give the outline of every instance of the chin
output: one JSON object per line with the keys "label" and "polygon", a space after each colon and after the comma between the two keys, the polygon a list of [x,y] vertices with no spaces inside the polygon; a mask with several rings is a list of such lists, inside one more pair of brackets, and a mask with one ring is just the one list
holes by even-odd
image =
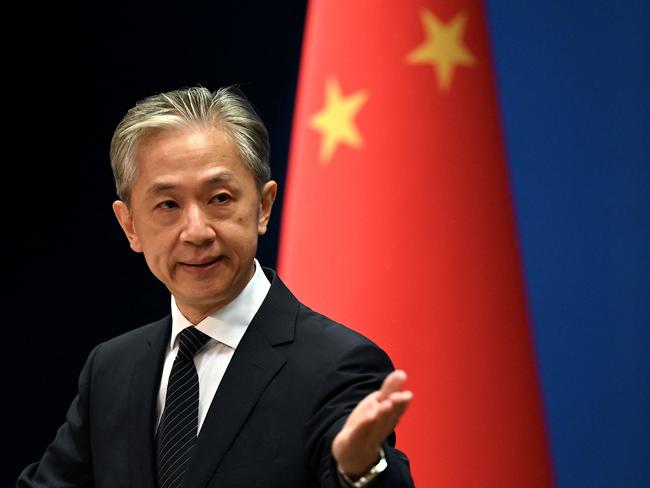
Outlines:
{"label": "chin", "polygon": [[220,303],[224,298],[224,293],[222,289],[218,291],[209,292],[201,293],[196,293],[187,295],[187,303],[197,306],[208,307],[213,306]]}

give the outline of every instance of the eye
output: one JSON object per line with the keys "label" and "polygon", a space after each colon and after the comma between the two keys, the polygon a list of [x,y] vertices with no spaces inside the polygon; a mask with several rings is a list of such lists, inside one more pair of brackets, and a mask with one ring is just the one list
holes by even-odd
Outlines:
{"label": "eye", "polygon": [[212,198],[212,202],[213,201],[217,203],[226,203],[232,199],[231,195],[227,193],[219,193]]}
{"label": "eye", "polygon": [[157,206],[158,208],[165,209],[170,209],[178,207],[177,203],[171,200],[167,200],[160,202]]}

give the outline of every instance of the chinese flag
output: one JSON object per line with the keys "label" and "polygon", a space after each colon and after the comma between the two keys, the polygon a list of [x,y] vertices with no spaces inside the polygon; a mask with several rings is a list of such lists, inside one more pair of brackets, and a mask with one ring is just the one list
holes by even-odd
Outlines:
{"label": "chinese flag", "polygon": [[369,337],[388,352],[396,366],[407,371],[415,399],[397,428],[398,447],[409,456],[416,484],[423,487],[547,487],[553,484],[531,340],[484,12],[480,1],[313,0],[308,8],[284,206],[278,272],[303,302]]}

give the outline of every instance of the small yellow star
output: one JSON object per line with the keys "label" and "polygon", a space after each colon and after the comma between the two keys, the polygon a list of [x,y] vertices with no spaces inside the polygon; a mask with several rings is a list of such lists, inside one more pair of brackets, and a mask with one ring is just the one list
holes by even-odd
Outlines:
{"label": "small yellow star", "polygon": [[359,91],[348,96],[343,96],[340,85],[336,79],[329,79],[326,83],[326,95],[325,106],[310,118],[310,127],[320,132],[322,136],[320,155],[321,160],[327,162],[331,159],[338,145],[343,143],[355,148],[360,147],[363,143],[362,137],[354,123],[354,118],[368,98],[368,94],[364,91]]}
{"label": "small yellow star", "polygon": [[456,15],[448,24],[444,24],[429,11],[425,9],[421,14],[421,19],[427,38],[421,45],[407,55],[407,61],[412,64],[423,64],[430,63],[436,71],[439,85],[443,91],[448,91],[451,83],[454,68],[458,65],[470,66],[474,64],[475,60],[471,52],[463,45],[461,40],[467,19],[466,15],[462,12]]}

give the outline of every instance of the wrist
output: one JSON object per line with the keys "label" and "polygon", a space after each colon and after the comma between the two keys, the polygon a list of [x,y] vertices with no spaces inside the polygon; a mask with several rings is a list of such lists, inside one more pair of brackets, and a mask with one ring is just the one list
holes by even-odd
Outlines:
{"label": "wrist", "polygon": [[380,451],[380,446],[368,447],[356,446],[353,448],[348,447],[344,450],[332,448],[332,453],[338,469],[351,478],[358,478],[371,469],[379,460],[381,456]]}
{"label": "wrist", "polygon": [[360,488],[365,486],[386,469],[387,465],[384,451],[380,448],[377,458],[374,464],[361,473],[356,473],[353,471],[346,471],[341,465],[337,464],[338,475],[345,487],[356,488]]}

